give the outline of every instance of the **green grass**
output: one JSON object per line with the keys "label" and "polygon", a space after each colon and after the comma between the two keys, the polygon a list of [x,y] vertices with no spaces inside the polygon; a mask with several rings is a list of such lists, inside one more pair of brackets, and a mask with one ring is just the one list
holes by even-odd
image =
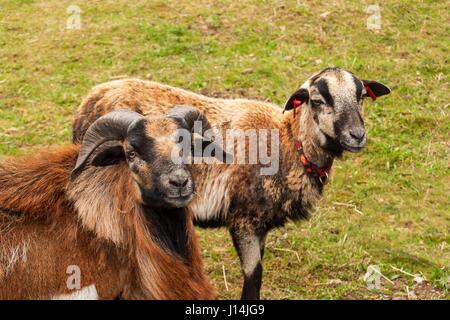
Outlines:
{"label": "green grass", "polygon": [[[336,164],[332,181],[326,188],[325,196],[310,221],[288,225],[270,234],[264,263],[265,269],[262,297],[275,299],[396,298],[432,298],[448,298],[450,253],[449,148],[449,3],[445,1],[377,1],[381,8],[382,28],[379,32],[367,31],[364,1],[336,1],[322,5],[315,1],[124,1],[75,1],[81,9],[82,30],[66,30],[67,8],[73,1],[0,0],[0,155],[30,154],[30,147],[64,144],[70,141],[72,114],[84,96],[93,85],[121,76],[148,78],[200,92],[213,93],[232,97],[245,96],[282,103],[291,92],[313,72],[330,65],[346,68],[362,77],[384,81],[393,91],[391,95],[365,105],[365,117],[370,138],[368,148],[361,154],[347,156]],[[225,230],[200,230],[206,268],[222,298],[238,298],[242,282],[237,255]],[[370,264],[379,265],[383,274],[391,281],[382,280],[382,290],[370,291],[362,278]],[[425,284],[415,284],[412,277],[396,269],[424,277]],[[225,269],[229,292],[225,288],[222,265]],[[319,15],[330,12],[326,19]]]}

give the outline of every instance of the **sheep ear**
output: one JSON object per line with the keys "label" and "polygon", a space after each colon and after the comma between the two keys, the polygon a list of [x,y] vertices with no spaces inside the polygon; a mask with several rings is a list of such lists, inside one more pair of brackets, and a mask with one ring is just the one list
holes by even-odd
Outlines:
{"label": "sheep ear", "polygon": [[115,165],[121,162],[126,160],[124,150],[122,144],[118,143],[108,143],[108,145],[99,147],[99,151],[94,153],[91,163],[94,166],[106,166]]}
{"label": "sheep ear", "polygon": [[[373,80],[362,80],[365,87],[368,92],[368,96],[375,100],[375,98],[385,95],[389,94],[391,91],[388,87],[381,83]],[[371,93],[372,91],[373,95]],[[370,90],[371,92],[368,91]]]}
{"label": "sheep ear", "polygon": [[294,109],[295,105],[295,101],[299,101],[301,103],[299,104],[306,103],[307,103],[309,99],[309,93],[307,89],[305,88],[300,88],[289,97],[284,106],[283,113],[286,111]]}

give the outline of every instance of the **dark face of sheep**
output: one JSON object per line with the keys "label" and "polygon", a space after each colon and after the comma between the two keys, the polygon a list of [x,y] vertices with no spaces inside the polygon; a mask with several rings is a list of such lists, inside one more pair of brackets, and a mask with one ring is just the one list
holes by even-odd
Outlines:
{"label": "dark face of sheep", "polygon": [[139,185],[144,202],[153,206],[170,207],[184,207],[191,201],[194,194],[194,182],[190,173],[186,165],[174,163],[172,156],[173,152],[181,151],[179,146],[176,132],[181,128],[175,120],[167,118],[162,118],[158,119],[146,119],[137,123],[128,130],[128,139],[124,141],[123,148],[123,153],[136,181]]}
{"label": "dark face of sheep", "polygon": [[[193,121],[202,121],[204,127],[208,129],[209,123],[197,109],[191,107],[181,106],[173,109],[168,117],[149,119],[132,111],[124,110],[114,111],[98,119],[87,131],[80,149],[80,153],[72,176],[73,180],[89,162],[93,166],[105,166],[112,165],[125,161],[139,187],[144,203],[153,207],[178,208],[186,206],[192,199],[194,194],[194,182],[186,164],[173,161],[173,155],[182,152],[179,142],[180,131],[186,134],[190,135],[193,129]],[[205,146],[213,142],[207,141]]]}
{"label": "dark face of sheep", "polygon": [[358,152],[367,144],[367,136],[362,115],[362,104],[365,97],[371,96],[374,98],[390,93],[390,89],[379,82],[359,79],[351,73],[342,69],[336,68],[327,68],[309,78],[288,100],[285,106],[285,110],[289,110],[295,107],[295,100],[305,103],[302,107],[308,108],[307,115],[313,118],[311,122],[317,143],[323,148],[336,154],[340,154],[344,150],[352,152]]}

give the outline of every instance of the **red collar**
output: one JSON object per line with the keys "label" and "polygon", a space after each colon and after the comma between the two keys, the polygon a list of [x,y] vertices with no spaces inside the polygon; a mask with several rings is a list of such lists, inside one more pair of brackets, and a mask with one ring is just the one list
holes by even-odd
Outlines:
{"label": "red collar", "polygon": [[[300,156],[300,159],[307,173],[314,177],[318,178],[323,185],[327,180],[333,163],[333,160],[328,167],[320,167],[313,163],[308,160],[304,152],[302,142],[296,138],[295,142],[295,146]],[[298,100],[293,101],[294,106],[293,113],[294,119],[296,115],[296,108],[301,106],[302,102]],[[367,91],[372,98],[373,93],[369,88]]]}
{"label": "red collar", "polygon": [[300,156],[300,160],[302,163],[307,173],[314,177],[319,178],[319,179],[323,184],[327,181],[330,171],[332,167],[333,161],[328,166],[324,167],[320,167],[313,163],[308,160],[304,152],[303,146],[301,142],[301,141],[296,139],[295,142],[295,146]]}

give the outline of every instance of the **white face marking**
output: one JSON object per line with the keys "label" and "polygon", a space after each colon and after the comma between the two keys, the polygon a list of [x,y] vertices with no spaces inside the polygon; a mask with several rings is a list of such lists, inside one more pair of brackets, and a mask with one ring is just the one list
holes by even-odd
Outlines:
{"label": "white face marking", "polygon": [[226,214],[229,208],[230,200],[228,189],[228,181],[229,173],[226,171],[217,177],[205,179],[206,184],[201,192],[190,206],[195,218],[200,221],[212,221],[225,219],[225,216],[220,216]]}
{"label": "white face marking", "polygon": [[349,104],[357,104],[356,95],[356,87],[354,82],[353,77],[350,73],[345,71],[341,71],[338,77],[332,73],[329,75],[323,75],[327,82],[330,95],[333,97],[335,110],[339,112]]}
{"label": "white face marking", "polygon": [[94,284],[87,287],[84,287],[78,290],[76,290],[72,293],[55,296],[50,299],[55,300],[99,300],[99,297],[96,289],[95,284]]}
{"label": "white face marking", "polygon": [[[315,127],[316,135],[318,138],[320,146],[321,145],[325,145],[327,141],[327,137],[325,135],[322,130],[330,129],[328,128],[324,128],[321,130],[320,131],[319,127]],[[330,131],[326,133],[330,136],[333,137],[335,136],[334,129],[332,130],[328,130]]]}

